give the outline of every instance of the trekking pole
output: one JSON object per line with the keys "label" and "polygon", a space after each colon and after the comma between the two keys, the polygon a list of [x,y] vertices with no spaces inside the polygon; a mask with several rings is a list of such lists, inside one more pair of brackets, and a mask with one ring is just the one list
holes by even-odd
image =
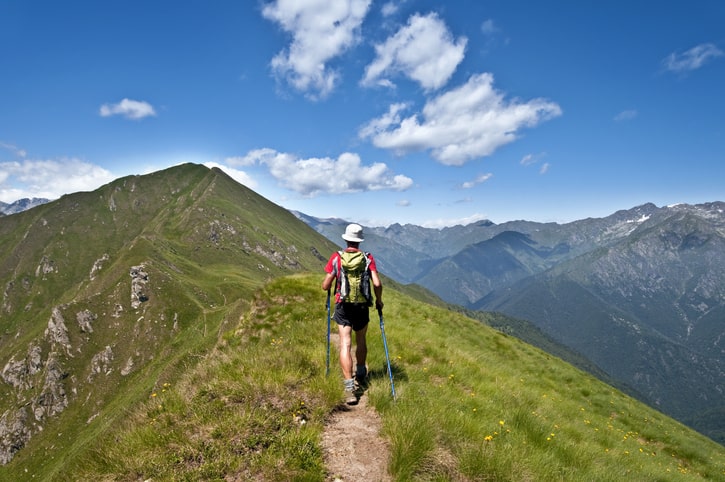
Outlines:
{"label": "trekking pole", "polygon": [[388,372],[390,380],[391,386],[391,390],[394,402],[396,400],[396,396],[393,378],[392,372],[388,350],[387,342],[384,329],[384,324],[382,312],[382,308],[378,308],[378,311],[380,319],[380,326],[385,352]]}
{"label": "trekking pole", "polygon": [[330,288],[327,291],[327,299],[326,303],[327,315],[327,347],[326,370],[326,376],[330,375],[329,374],[330,362],[330,331],[331,327],[330,312]]}

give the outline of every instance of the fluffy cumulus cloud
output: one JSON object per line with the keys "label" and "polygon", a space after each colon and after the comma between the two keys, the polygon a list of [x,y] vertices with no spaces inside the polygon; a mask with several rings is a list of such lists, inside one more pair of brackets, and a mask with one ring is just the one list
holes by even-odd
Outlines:
{"label": "fluffy cumulus cloud", "polygon": [[264,17],[279,24],[283,30],[293,35],[291,45],[277,54],[271,61],[271,68],[277,76],[285,80],[297,90],[305,93],[314,98],[325,98],[334,88],[338,80],[338,73],[328,65],[329,61],[338,56],[358,41],[360,26],[370,7],[371,0],[336,0],[332,2],[325,0],[278,0],[265,6],[262,11]]}
{"label": "fluffy cumulus cloud", "polygon": [[403,104],[393,104],[387,113],[363,126],[358,133],[362,139],[370,138],[375,146],[392,150],[400,154],[429,149],[432,157],[444,165],[462,165],[471,160],[491,155],[500,147],[517,139],[517,134],[522,128],[535,126],[541,122],[561,115],[562,111],[557,104],[543,99],[534,99],[527,102],[516,100],[506,101],[503,94],[493,89],[493,77],[489,72],[471,76],[465,84],[428,100],[421,113],[402,118],[401,114],[408,107]]}
{"label": "fluffy cumulus cloud", "polygon": [[116,115],[122,116],[128,119],[137,120],[147,117],[157,115],[152,105],[144,101],[138,101],[125,98],[118,103],[114,104],[103,104],[99,110],[99,114],[103,117],[108,117]]}
{"label": "fluffy cumulus cloud", "polygon": [[29,160],[0,163],[0,200],[7,202],[13,202],[20,199],[36,197],[40,198],[55,199],[66,193],[82,191],[91,191],[113,180],[115,176],[107,170],[95,165],[76,159],[46,160]]}
{"label": "fluffy cumulus cloud", "polygon": [[412,185],[412,180],[406,176],[393,174],[384,163],[374,163],[370,165],[363,165],[359,155],[352,153],[343,153],[336,159],[326,157],[301,159],[291,154],[279,152],[268,148],[251,151],[240,160],[246,165],[257,163],[265,165],[271,174],[275,178],[286,188],[307,197],[312,197],[322,194],[342,194],[366,191],[387,190],[404,191]]}
{"label": "fluffy cumulus cloud", "polygon": [[696,46],[682,53],[672,53],[662,61],[666,70],[680,73],[698,69],[710,60],[724,55],[723,51],[713,44],[709,43],[705,43]]}
{"label": "fluffy cumulus cloud", "polygon": [[411,16],[407,24],[384,42],[375,46],[376,58],[366,68],[361,84],[365,86],[377,85],[394,86],[388,78],[400,73],[419,83],[426,90],[435,90],[445,85],[463,58],[467,40],[464,36],[454,40],[443,21],[434,13],[423,16],[418,14]]}
{"label": "fluffy cumulus cloud", "polygon": [[[214,162],[205,162],[204,165],[210,169],[215,167],[220,169],[239,183],[251,189],[255,189],[257,187],[257,183],[247,172],[233,168],[228,165],[221,164]],[[234,165],[235,159],[239,158],[227,158],[226,161],[229,164]]]}

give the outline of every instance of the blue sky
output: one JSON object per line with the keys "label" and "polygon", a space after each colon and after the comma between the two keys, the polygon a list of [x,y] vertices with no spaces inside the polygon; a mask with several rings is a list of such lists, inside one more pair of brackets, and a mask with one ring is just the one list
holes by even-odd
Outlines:
{"label": "blue sky", "polygon": [[339,217],[369,225],[414,224],[437,227],[489,219],[498,223],[519,219],[561,222],[603,216],[647,202],[660,205],[725,201],[725,2],[716,1],[448,1],[287,0],[273,1],[42,1],[0,0],[0,201],[9,202],[25,197],[56,198],[65,193],[93,190],[120,176],[148,173],[187,161],[222,167],[236,179],[279,205],[320,217]]}

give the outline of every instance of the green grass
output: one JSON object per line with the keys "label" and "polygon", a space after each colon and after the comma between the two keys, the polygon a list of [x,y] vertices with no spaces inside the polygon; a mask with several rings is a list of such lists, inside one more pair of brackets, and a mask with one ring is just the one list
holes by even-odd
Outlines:
{"label": "green grass", "polygon": [[[62,376],[59,385],[68,397],[66,410],[37,419],[47,400],[45,368],[27,376],[23,389],[0,382],[0,423],[13,425],[17,419],[24,420],[32,438],[6,436],[0,444],[15,457],[0,469],[0,480],[56,480],[105,434],[112,434],[141,401],[146,401],[158,380],[176,385],[182,374],[199,363],[249,308],[250,297],[269,279],[292,272],[321,270],[324,263],[315,249],[327,252],[334,246],[298,221],[291,214],[232,181],[228,176],[201,166],[185,165],[159,173],[120,179],[91,193],[76,193],[20,214],[3,218],[0,224],[0,283],[4,288],[0,319],[0,367],[25,361],[30,348],[39,346],[43,367],[54,356]],[[149,275],[148,300],[136,309],[130,305],[130,268],[143,263]],[[57,346],[44,335],[53,308],[63,313],[71,348]],[[113,359],[105,365],[104,372],[91,377],[94,356],[112,347]],[[76,320],[77,313],[87,310],[96,315],[92,333],[81,330]],[[45,274],[39,268],[46,260],[55,270]]]}
{"label": "green grass", "polygon": [[[392,400],[376,316],[368,333],[372,382],[367,394],[382,418],[384,435],[390,442],[389,470],[395,480],[582,480],[591,481],[628,480],[677,481],[725,479],[725,453],[723,447],[550,355],[461,315],[424,304],[390,289],[386,290],[385,326],[394,373],[397,401]],[[143,403],[122,426],[112,427],[96,441],[95,448],[76,457],[58,476],[60,480],[326,480],[320,441],[325,421],[342,397],[338,366],[333,362],[330,376],[325,376],[326,313],[319,275],[286,277],[272,282],[258,292],[236,326],[223,336],[217,348],[181,377],[160,375]]]}

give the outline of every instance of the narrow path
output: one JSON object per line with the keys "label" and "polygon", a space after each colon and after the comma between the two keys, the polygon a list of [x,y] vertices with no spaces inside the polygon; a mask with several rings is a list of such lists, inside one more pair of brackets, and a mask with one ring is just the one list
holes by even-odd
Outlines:
{"label": "narrow path", "polygon": [[[390,450],[387,441],[380,436],[381,422],[379,414],[368,403],[367,392],[360,399],[357,405],[340,404],[339,409],[332,413],[323,433],[322,440],[323,453],[329,476],[327,481],[344,482],[370,481],[375,482],[386,482],[392,480],[387,471]],[[339,367],[337,355],[338,335],[332,335],[331,339],[333,347],[331,351],[330,376],[339,376]]]}

